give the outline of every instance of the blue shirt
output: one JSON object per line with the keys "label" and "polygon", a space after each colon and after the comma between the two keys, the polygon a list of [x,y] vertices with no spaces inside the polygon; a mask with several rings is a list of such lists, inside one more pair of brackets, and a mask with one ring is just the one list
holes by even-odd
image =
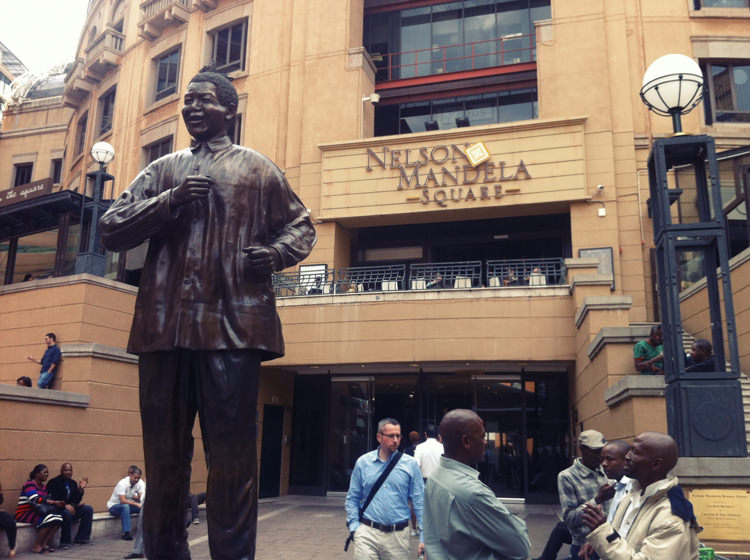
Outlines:
{"label": "blue shirt", "polygon": [[58,346],[56,345],[49,346],[45,351],[43,356],[41,360],[41,369],[40,373],[48,372],[52,364],[58,365],[60,361],[61,357],[61,352]]}
{"label": "blue shirt", "polygon": [[[417,519],[421,539],[424,493],[424,484],[421,472],[413,457],[403,454],[398,463],[388,476],[364,512],[362,516],[372,521],[385,525],[408,521],[411,514],[408,501],[410,497]],[[347,515],[347,523],[351,532],[356,531],[360,524],[359,509],[369,495],[370,491],[382,472],[395,455],[391,454],[387,461],[382,461],[378,455],[378,448],[359,457],[353,471],[345,504]]]}

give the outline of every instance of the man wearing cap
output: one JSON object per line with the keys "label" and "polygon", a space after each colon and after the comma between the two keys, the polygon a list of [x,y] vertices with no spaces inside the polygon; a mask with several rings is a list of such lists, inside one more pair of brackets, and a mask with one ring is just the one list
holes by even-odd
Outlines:
{"label": "man wearing cap", "polygon": [[572,544],[570,550],[570,560],[578,560],[578,554],[581,548],[586,542],[586,536],[590,531],[583,521],[582,514],[587,503],[599,505],[603,504],[605,513],[607,509],[605,502],[613,497],[615,491],[613,482],[609,481],[601,466],[601,451],[607,442],[602,434],[595,430],[585,430],[578,436],[578,444],[581,456],[575,459],[573,465],[558,474],[558,488],[563,520],[572,536]]}

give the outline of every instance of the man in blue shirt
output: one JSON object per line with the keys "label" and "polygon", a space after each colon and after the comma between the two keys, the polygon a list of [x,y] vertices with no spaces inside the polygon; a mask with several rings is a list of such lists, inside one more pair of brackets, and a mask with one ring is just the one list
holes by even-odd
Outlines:
{"label": "man in blue shirt", "polygon": [[379,444],[378,448],[359,457],[354,467],[346,500],[347,524],[354,537],[354,560],[405,560],[409,554],[409,533],[405,530],[408,526],[410,517],[409,498],[412,502],[420,533],[419,553],[425,550],[421,533],[423,509],[424,487],[421,472],[414,458],[403,454],[367,507],[360,516],[360,508],[367,499],[373,486],[389,463],[395,458],[402,437],[400,423],[392,418],[385,418],[378,423],[377,440]]}
{"label": "man in blue shirt", "polygon": [[49,388],[55,376],[55,371],[61,359],[61,352],[59,348],[56,344],[56,335],[53,333],[47,333],[45,336],[46,349],[41,360],[37,360],[29,355],[27,359],[41,365],[41,369],[38,384],[38,388]]}

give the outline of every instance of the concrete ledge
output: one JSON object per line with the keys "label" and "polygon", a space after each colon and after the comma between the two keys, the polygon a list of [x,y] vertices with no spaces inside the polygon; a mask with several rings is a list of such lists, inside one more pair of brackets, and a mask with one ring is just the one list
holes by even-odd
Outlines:
{"label": "concrete ledge", "polygon": [[629,326],[627,327],[605,327],[600,330],[589,345],[587,352],[589,359],[593,359],[607,344],[628,344],[632,346],[639,341],[649,336],[650,332],[650,327],[642,326]]}
{"label": "concrete ledge", "polygon": [[612,289],[612,275],[592,274],[579,274],[572,277],[570,284],[570,293],[573,293],[578,286],[582,287],[585,286],[597,286],[601,285],[610,287]]}
{"label": "concrete ledge", "polygon": [[85,357],[90,358],[94,358],[138,364],[138,355],[128,353],[125,349],[119,347],[115,347],[93,343],[83,343],[81,344],[61,344],[60,347],[63,358]]}
{"label": "concrete ledge", "polygon": [[632,296],[592,296],[584,298],[583,304],[579,308],[576,313],[575,320],[575,327],[579,328],[588,313],[595,310],[628,310],[632,305]]}
{"label": "concrete ledge", "polygon": [[0,387],[0,400],[8,400],[64,406],[79,407],[88,407],[90,403],[90,395],[86,394],[62,391],[51,389],[43,389],[32,387],[25,387],[13,385],[5,385],[3,383]]}
{"label": "concrete ledge", "polygon": [[[120,518],[114,517],[107,512],[94,513],[92,527],[92,540],[100,538],[119,538],[122,532],[121,527],[122,527]],[[16,548],[19,553],[30,552],[36,537],[36,528],[28,523],[17,523],[17,543]],[[7,556],[8,548],[4,531],[1,533],[3,537],[0,541],[0,553],[3,557]],[[137,513],[131,516],[132,533],[137,533]],[[54,548],[59,547],[59,542],[60,534],[58,530],[51,543]],[[74,538],[78,527],[78,522],[73,523],[72,537]]]}
{"label": "concrete ledge", "polygon": [[65,276],[42,279],[37,279],[25,282],[19,282],[12,284],[0,286],[0,295],[31,290],[44,287],[44,288],[73,285],[78,284],[90,284],[108,288],[135,295],[137,294],[138,288],[124,283],[89,274],[77,274]]}
{"label": "concrete ledge", "polygon": [[733,486],[746,487],[750,486],[750,461],[746,458],[700,457],[680,457],[678,463],[673,472],[678,476],[682,485],[697,486]]}
{"label": "concrete ledge", "polygon": [[635,397],[664,397],[666,387],[663,376],[657,375],[628,375],[618,382],[605,390],[605,401],[608,407],[612,407],[625,401]]}
{"label": "concrete ledge", "polygon": [[593,268],[598,269],[600,260],[599,258],[587,257],[585,258],[568,258],[564,261],[566,269],[589,268]]}

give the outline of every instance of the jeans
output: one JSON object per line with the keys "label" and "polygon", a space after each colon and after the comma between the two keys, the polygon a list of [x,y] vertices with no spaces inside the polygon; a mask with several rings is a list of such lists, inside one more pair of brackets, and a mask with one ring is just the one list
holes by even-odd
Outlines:
{"label": "jeans", "polygon": [[121,518],[122,530],[123,533],[129,533],[131,530],[131,514],[135,513],[139,513],[141,508],[130,504],[118,504],[109,508],[109,513],[114,516]]}
{"label": "jeans", "polygon": [[76,507],[75,513],[71,514],[67,509],[63,509],[61,513],[63,520],[61,529],[60,544],[71,545],[71,539],[72,525],[74,520],[80,519],[80,524],[75,538],[76,542],[85,541],[90,540],[92,527],[93,509],[90,505],[83,505]]}
{"label": "jeans", "polygon": [[41,372],[38,382],[38,388],[48,388],[52,382],[54,378],[55,374],[53,371]]}
{"label": "jeans", "polygon": [[133,554],[144,554],[143,529],[143,508],[145,507],[145,503],[140,509],[137,521],[137,533],[134,541]]}

